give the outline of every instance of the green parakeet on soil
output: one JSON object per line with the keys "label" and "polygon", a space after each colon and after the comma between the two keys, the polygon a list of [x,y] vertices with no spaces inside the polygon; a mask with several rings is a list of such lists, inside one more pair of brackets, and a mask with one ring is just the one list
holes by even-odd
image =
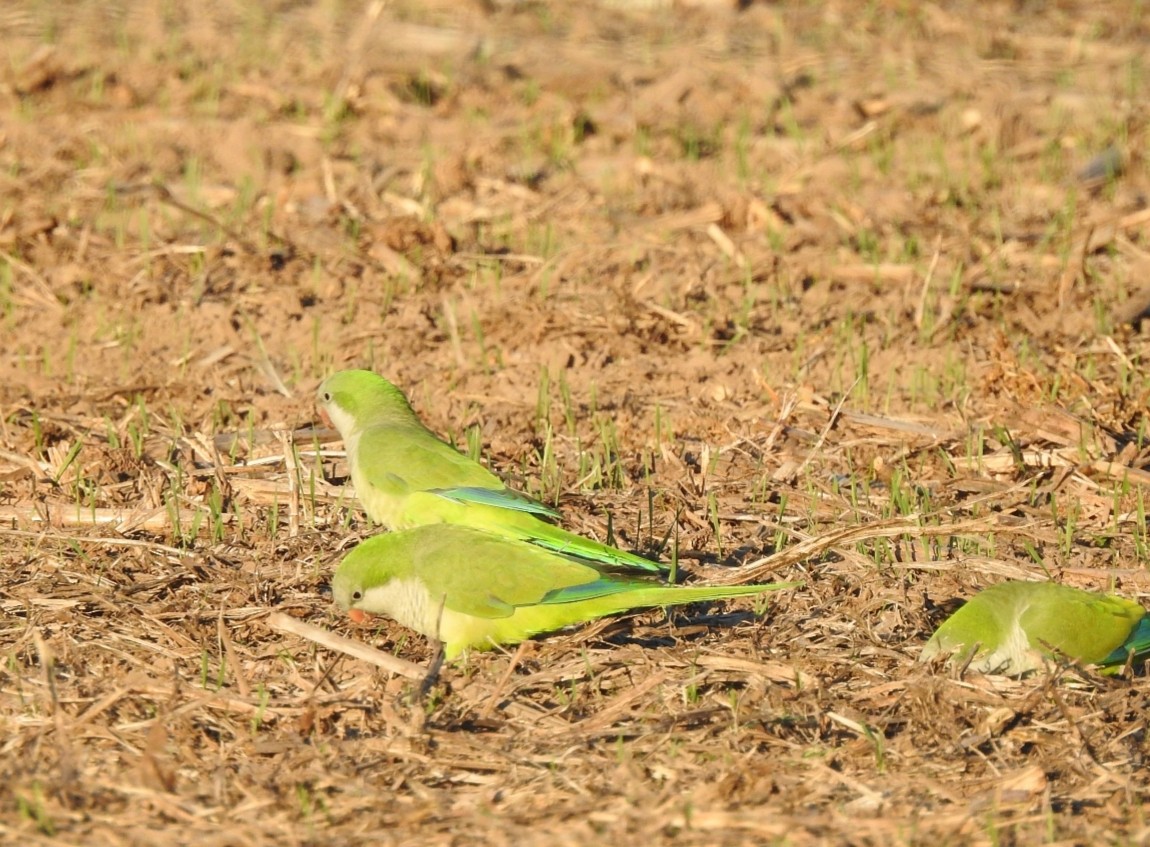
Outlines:
{"label": "green parakeet on soil", "polygon": [[979,672],[1017,676],[1041,668],[1048,657],[1060,654],[1082,663],[1101,666],[1102,672],[1118,673],[1131,652],[1138,658],[1150,651],[1150,622],[1142,605],[1119,597],[1090,592],[1050,582],[1007,581],[980,591],[940,626],[923,649],[920,659],[924,661],[940,653],[956,652],[955,661],[964,662],[974,654],[970,667]]}
{"label": "green parakeet on soil", "polygon": [[333,600],[359,622],[370,614],[382,614],[441,643],[447,659],[468,648],[487,649],[494,645],[516,643],[542,633],[640,607],[673,605],[755,595],[794,586],[794,582],[736,586],[681,586],[661,584],[655,579],[606,573],[580,561],[531,544],[463,526],[436,525],[377,535],[362,542],[343,559],[332,580]]}
{"label": "green parakeet on soil", "polygon": [[668,567],[566,531],[547,522],[559,516],[557,511],[525,495],[508,488],[498,477],[433,434],[421,423],[403,393],[387,380],[365,369],[336,372],[321,384],[317,393],[317,403],[341,435],[347,451],[353,485],[366,513],[372,520],[396,531],[431,524],[457,524],[527,541],[550,550],[573,555],[617,569],[660,574]]}

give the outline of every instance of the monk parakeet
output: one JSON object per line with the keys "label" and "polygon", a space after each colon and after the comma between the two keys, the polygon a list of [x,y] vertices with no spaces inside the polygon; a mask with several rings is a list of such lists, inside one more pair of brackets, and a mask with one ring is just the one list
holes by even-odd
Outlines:
{"label": "monk parakeet", "polygon": [[390,529],[397,530],[438,523],[463,525],[527,541],[554,551],[578,556],[616,569],[658,573],[668,570],[665,566],[560,529],[546,521],[560,516],[555,510],[505,486],[498,477],[433,434],[420,422],[403,393],[386,379],[366,370],[339,371],[319,385],[317,403],[343,437],[350,466],[353,485],[368,517]]}
{"label": "monk parakeet", "polygon": [[332,580],[333,600],[359,622],[369,613],[386,615],[440,643],[448,660],[468,648],[483,649],[523,641],[534,635],[640,607],[674,605],[752,595],[794,586],[790,583],[714,587],[665,585],[655,578],[606,573],[580,561],[531,544],[463,526],[439,525],[377,535],[362,542],[343,559]]}
{"label": "monk parakeet", "polygon": [[1137,659],[1150,651],[1150,621],[1141,605],[1119,597],[1090,592],[1050,582],[1008,581],[982,590],[943,623],[926,644],[919,659],[925,661],[940,653],[958,652],[955,660],[962,663],[974,655],[970,667],[981,673],[999,673],[1018,676],[1043,667],[1046,658],[1060,654],[1078,662],[1100,666],[1103,673],[1117,673],[1132,652]]}

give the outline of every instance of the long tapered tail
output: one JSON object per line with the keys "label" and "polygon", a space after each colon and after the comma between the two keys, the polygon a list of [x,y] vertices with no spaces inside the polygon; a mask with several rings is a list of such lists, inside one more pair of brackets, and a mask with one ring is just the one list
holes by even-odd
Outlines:
{"label": "long tapered tail", "polygon": [[[512,616],[501,619],[490,619],[484,622],[485,634],[489,641],[480,648],[490,647],[492,643],[513,643],[540,633],[551,632],[572,625],[587,622],[613,614],[646,607],[681,605],[694,602],[706,602],[745,596],[753,596],[797,586],[800,583],[773,583],[738,586],[672,586],[630,587],[615,593],[564,602],[560,600],[518,608]],[[466,644],[456,644],[448,647],[449,657],[457,654]]]}
{"label": "long tapered tail", "polygon": [[608,614],[632,608],[656,606],[671,606],[697,602],[706,602],[748,596],[755,596],[773,591],[796,587],[800,583],[782,583],[756,584],[737,586],[662,586],[640,587],[618,594],[595,599],[606,601],[616,600]]}

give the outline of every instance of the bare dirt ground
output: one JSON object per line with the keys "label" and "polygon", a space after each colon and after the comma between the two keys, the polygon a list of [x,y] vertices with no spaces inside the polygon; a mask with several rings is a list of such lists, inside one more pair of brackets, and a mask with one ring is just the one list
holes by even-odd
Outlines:
{"label": "bare dirt ground", "polygon": [[[1108,679],[1069,665],[1017,682],[917,664],[922,642],[959,600],[1005,577],[1040,577],[1147,597],[1147,340],[1137,319],[1148,298],[1147,20],[1128,2],[663,4],[473,3],[82,3],[6,3],[0,11],[0,643],[0,840],[14,844],[1135,844],[1150,841],[1146,677]],[[334,610],[325,587],[342,552],[371,529],[340,487],[347,472],[332,434],[316,431],[312,392],[323,375],[343,366],[372,366],[406,388],[424,419],[520,487],[562,506],[570,528],[665,557],[676,540],[690,580],[797,579],[759,618],[742,602],[625,616],[450,665],[428,705],[412,706],[410,681],[271,626],[277,612],[419,662],[430,655],[425,641],[388,622],[356,629]]]}

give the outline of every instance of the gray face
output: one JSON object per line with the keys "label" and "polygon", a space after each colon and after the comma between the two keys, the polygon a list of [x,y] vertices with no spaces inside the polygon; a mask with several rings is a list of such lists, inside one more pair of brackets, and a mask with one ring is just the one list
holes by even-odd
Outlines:
{"label": "gray face", "polygon": [[322,407],[332,404],[333,395],[330,384],[331,379],[326,379],[317,387],[315,398],[317,405]]}
{"label": "gray face", "polygon": [[353,596],[361,591],[359,587],[345,574],[337,572],[333,578],[331,585],[334,601],[340,608],[346,611],[350,609],[353,602]]}
{"label": "gray face", "polygon": [[[354,428],[354,418],[342,407],[330,399],[331,395],[324,392],[321,386],[321,390],[317,397],[318,406],[324,410],[333,426],[345,437]],[[327,403],[322,402],[325,395],[329,398]]]}

